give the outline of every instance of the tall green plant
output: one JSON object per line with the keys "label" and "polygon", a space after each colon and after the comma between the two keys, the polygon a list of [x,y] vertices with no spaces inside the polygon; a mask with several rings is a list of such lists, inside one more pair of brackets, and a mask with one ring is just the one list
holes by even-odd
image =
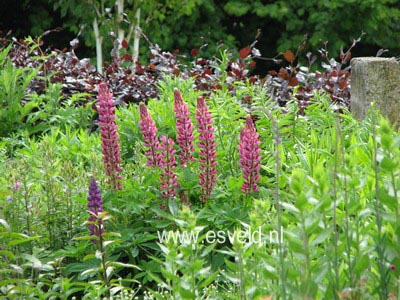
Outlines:
{"label": "tall green plant", "polygon": [[9,136],[14,132],[27,130],[28,132],[32,131],[31,124],[27,125],[26,120],[31,112],[41,104],[36,101],[26,101],[25,94],[30,82],[36,75],[39,69],[22,69],[14,67],[10,60],[5,60],[0,66],[0,105],[2,108],[0,112],[0,136],[3,137]]}

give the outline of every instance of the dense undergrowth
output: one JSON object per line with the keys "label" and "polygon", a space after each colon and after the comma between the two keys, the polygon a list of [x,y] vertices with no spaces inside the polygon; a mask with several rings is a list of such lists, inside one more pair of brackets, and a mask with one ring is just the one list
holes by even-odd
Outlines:
{"label": "dense undergrowth", "polygon": [[[36,70],[36,77],[29,83],[29,91],[40,94],[44,94],[49,83],[60,83],[62,87],[62,98],[67,98],[71,95],[85,93],[94,93],[98,84],[102,81],[107,82],[118,103],[137,103],[160,97],[158,86],[165,76],[178,77],[186,79],[193,78],[193,89],[210,93],[226,88],[234,95],[236,91],[236,83],[240,82],[244,83],[248,82],[267,90],[269,95],[282,107],[291,99],[293,92],[301,108],[306,107],[315,90],[329,94],[333,102],[345,107],[349,106],[350,91],[349,64],[352,50],[361,39],[355,40],[346,52],[342,51],[338,60],[330,57],[328,52],[324,47],[319,51],[319,55],[304,52],[308,40],[304,40],[294,54],[290,49],[272,58],[264,58],[256,47],[257,41],[237,51],[222,48],[211,58],[201,57],[207,45],[191,50],[190,59],[176,51],[172,53],[162,50],[159,46],[148,41],[149,46],[148,63],[144,64],[137,62],[133,64],[128,44],[125,40],[120,44],[116,42],[111,53],[112,61],[104,64],[104,75],[100,75],[88,59],[80,59],[75,54],[74,49],[42,49],[43,42],[42,37],[17,40],[7,36],[0,39],[1,47],[7,50],[3,53],[16,68]],[[270,70],[268,76],[264,77],[253,74],[252,70],[258,61],[263,59],[271,60],[277,64],[275,70]],[[241,100],[247,103],[252,101],[247,94]],[[316,67],[316,61],[322,65]]]}
{"label": "dense undergrowth", "polygon": [[[0,299],[334,299],[400,299],[399,262],[400,213],[400,133],[392,128],[384,118],[372,109],[364,121],[356,121],[340,101],[332,101],[332,94],[312,89],[305,105],[297,96],[305,91],[298,86],[289,91],[283,107],[264,85],[246,77],[230,79],[233,63],[224,56],[208,75],[217,77],[220,87],[201,89],[199,83],[203,77],[187,75],[181,70],[174,75],[150,63],[143,74],[161,74],[154,82],[156,96],[140,106],[130,100],[114,109],[104,84],[97,101],[93,95],[102,79],[106,81],[117,99],[130,92],[116,86],[130,85],[119,77],[121,65],[86,86],[84,78],[78,80],[86,89],[68,93],[68,76],[57,83],[43,75],[43,62],[39,58],[33,69],[17,68],[5,57],[17,46],[9,46],[1,56],[0,97],[3,102],[0,153],[1,190],[0,195]],[[185,138],[193,142],[192,158],[182,164]],[[240,62],[255,54],[250,47],[238,53]],[[25,88],[35,89],[40,83],[46,84],[42,90],[26,96]],[[162,168],[148,162],[151,157],[162,158]],[[92,126],[93,106],[99,112],[99,122]],[[283,57],[293,63],[295,55],[288,52]],[[146,81],[140,84],[141,89],[151,88]],[[290,78],[279,77],[282,85]]]}

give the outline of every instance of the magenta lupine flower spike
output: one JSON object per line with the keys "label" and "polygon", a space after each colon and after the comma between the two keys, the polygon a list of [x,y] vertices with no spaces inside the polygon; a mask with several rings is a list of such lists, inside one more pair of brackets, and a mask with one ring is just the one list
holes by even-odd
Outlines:
{"label": "magenta lupine flower spike", "polygon": [[175,143],[172,139],[165,137],[167,136],[161,136],[161,148],[163,152],[164,162],[164,172],[161,176],[161,186],[162,194],[164,198],[172,199],[176,195],[176,190],[179,186],[175,172],[176,165],[176,161],[175,156],[176,150],[173,148]]}
{"label": "magenta lupine flower spike", "polygon": [[99,115],[99,122],[103,152],[103,160],[105,165],[106,173],[109,178],[109,182],[114,190],[122,189],[121,175],[122,168],[120,167],[121,159],[119,141],[118,128],[115,122],[115,109],[112,97],[112,93],[109,93],[107,84],[103,82],[99,84],[98,93],[98,99],[97,108]]}
{"label": "magenta lupine flower spike", "polygon": [[200,166],[199,183],[201,189],[202,195],[200,200],[204,202],[210,197],[212,190],[216,184],[216,146],[212,118],[205,101],[203,97],[199,97],[197,101],[197,107],[196,114],[197,126],[199,134],[199,142],[198,147],[200,148],[199,159]]}
{"label": "magenta lupine flower spike", "polygon": [[[103,211],[101,194],[96,181],[93,177],[90,182],[88,196],[88,206],[90,214],[88,221],[93,223],[89,225],[89,229],[92,235],[99,237],[100,234],[104,232],[103,224],[102,220],[97,218],[98,214]],[[94,240],[92,241],[95,243],[98,241]]]}
{"label": "magenta lupine flower spike", "polygon": [[161,151],[160,144],[157,138],[157,133],[158,131],[155,123],[152,118],[149,114],[146,106],[144,103],[140,103],[140,119],[139,123],[141,131],[143,138],[144,145],[147,149],[145,153],[148,159],[147,162],[147,166],[156,167],[163,167],[163,156]]}
{"label": "magenta lupine flower spike", "polygon": [[239,163],[243,171],[243,177],[245,181],[242,186],[242,193],[249,194],[253,191],[258,192],[257,184],[260,179],[259,173],[260,173],[261,150],[259,146],[260,145],[259,136],[255,128],[252,118],[249,116],[246,120],[246,125],[241,132],[240,135],[239,153],[240,159]]}
{"label": "magenta lupine flower spike", "polygon": [[188,105],[184,101],[178,89],[174,89],[174,109],[176,121],[177,140],[181,150],[180,157],[180,163],[181,167],[185,167],[186,163],[195,160],[192,154],[195,150],[193,143],[194,140],[193,131],[194,128],[191,120]]}

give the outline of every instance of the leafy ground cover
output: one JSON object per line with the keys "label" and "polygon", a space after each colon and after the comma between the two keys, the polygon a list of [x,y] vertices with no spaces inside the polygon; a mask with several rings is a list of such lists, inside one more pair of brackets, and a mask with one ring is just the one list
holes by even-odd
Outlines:
{"label": "leafy ground cover", "polygon": [[[133,101],[115,107],[114,100],[120,100],[115,85],[122,80],[117,69],[94,81],[85,94],[65,93],[67,79],[54,82],[43,77],[42,64],[17,69],[7,57],[12,45],[0,57],[1,67],[0,88],[5,124],[0,145],[1,174],[0,207],[0,296],[5,299],[394,299],[400,298],[399,264],[400,133],[392,128],[377,112],[371,111],[364,121],[355,121],[341,101],[332,101],[332,94],[312,89],[305,105],[297,98],[302,88],[297,86],[282,106],[263,84],[254,84],[247,78],[229,80],[229,74],[234,74],[233,63],[223,57],[210,75],[218,77],[219,88],[199,88],[199,77],[165,73],[156,83],[157,97],[139,105]],[[32,78],[46,85],[44,89],[28,96],[20,92],[32,84]],[[251,55],[251,47],[239,52],[239,62]],[[283,57],[289,62],[294,62],[294,53],[286,52]],[[92,128],[93,107],[97,110],[98,120]]]}

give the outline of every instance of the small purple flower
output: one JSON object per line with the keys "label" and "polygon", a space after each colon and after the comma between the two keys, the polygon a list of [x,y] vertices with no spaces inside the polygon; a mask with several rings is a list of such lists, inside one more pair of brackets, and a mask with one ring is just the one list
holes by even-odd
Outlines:
{"label": "small purple flower", "polygon": [[196,119],[197,121],[197,129],[199,133],[199,143],[198,145],[200,149],[199,158],[200,167],[199,182],[201,189],[202,197],[199,199],[204,202],[209,198],[213,189],[216,184],[216,147],[213,124],[212,118],[207,105],[203,97],[199,97],[197,101]]}
{"label": "small purple flower", "polygon": [[121,175],[122,168],[120,167],[121,159],[119,141],[118,128],[115,122],[115,111],[114,102],[112,98],[112,93],[109,93],[107,84],[103,82],[99,84],[98,93],[98,99],[97,108],[99,115],[99,122],[103,152],[103,160],[105,165],[106,173],[109,178],[109,182],[114,190],[118,190],[122,189]]}
{"label": "small purple flower", "polygon": [[176,190],[179,186],[177,179],[176,172],[175,174],[176,162],[175,156],[176,150],[173,148],[175,143],[172,139],[165,137],[167,136],[161,136],[161,148],[163,152],[164,161],[163,166],[164,173],[161,176],[161,189],[163,192],[162,194],[164,198],[173,199],[176,193]]}
{"label": "small purple flower", "polygon": [[259,135],[255,129],[253,121],[251,117],[247,117],[246,122],[245,128],[241,131],[240,136],[239,153],[240,159],[239,163],[243,171],[243,177],[245,181],[242,186],[242,193],[249,194],[253,191],[258,192],[257,184],[260,179],[259,173],[260,171],[261,151],[260,146]]}
{"label": "small purple flower", "polygon": [[160,144],[157,138],[157,133],[158,131],[155,123],[152,118],[149,114],[146,106],[144,103],[140,103],[140,119],[139,123],[141,131],[143,138],[144,145],[147,149],[145,153],[148,159],[147,166],[156,167],[163,167],[163,157],[161,152]]}
{"label": "small purple flower", "polygon": [[[97,237],[105,231],[102,220],[97,217],[99,213],[103,212],[102,201],[102,197],[96,181],[93,177],[90,182],[88,196],[88,206],[90,214],[88,221],[93,223],[89,225],[89,229],[92,235],[97,236]],[[92,241],[96,244],[96,239]]]}
{"label": "small purple flower", "polygon": [[7,195],[7,200],[8,202],[12,202],[13,198],[13,197],[9,195],[8,197]]}
{"label": "small purple flower", "polygon": [[187,162],[194,161],[194,158],[192,154],[195,150],[193,143],[194,139],[193,132],[194,127],[191,120],[189,111],[188,106],[184,101],[178,89],[174,89],[174,109],[176,120],[177,140],[179,145],[181,149],[180,158],[180,163],[181,167],[185,166]]}

